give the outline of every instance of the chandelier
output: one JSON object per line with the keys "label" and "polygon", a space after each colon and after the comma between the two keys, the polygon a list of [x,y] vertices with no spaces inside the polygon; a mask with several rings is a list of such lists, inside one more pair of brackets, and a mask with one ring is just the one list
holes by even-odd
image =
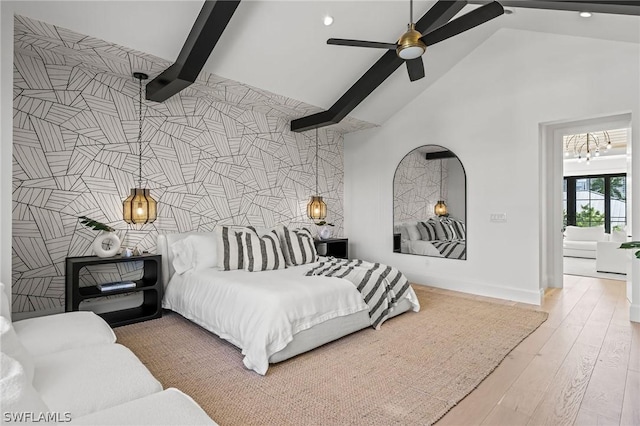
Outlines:
{"label": "chandelier", "polygon": [[592,158],[600,156],[601,152],[610,150],[612,146],[610,137],[608,132],[604,131],[600,132],[592,132],[567,136],[565,136],[564,149],[564,153],[565,157],[569,157],[572,155],[580,162],[586,161],[586,164],[590,164]]}

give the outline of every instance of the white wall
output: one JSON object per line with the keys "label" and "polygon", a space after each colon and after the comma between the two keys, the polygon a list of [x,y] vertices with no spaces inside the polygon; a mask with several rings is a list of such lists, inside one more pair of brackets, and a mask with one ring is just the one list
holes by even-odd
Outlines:
{"label": "white wall", "polygon": [[[631,112],[635,118],[639,113],[639,45],[633,44],[503,29],[495,34],[380,128],[347,135],[345,139],[345,225],[353,256],[392,264],[404,271],[413,282],[532,303],[540,303],[539,175],[540,147],[539,123],[543,123]],[[454,151],[464,165],[467,175],[468,260],[462,261],[396,254],[391,252],[392,180],[397,162],[417,145],[436,143]],[[507,223],[490,223],[490,213],[507,213]],[[635,153],[640,152],[639,140],[634,138]],[[638,197],[633,211],[640,212]],[[424,59],[428,70],[428,52]]]}

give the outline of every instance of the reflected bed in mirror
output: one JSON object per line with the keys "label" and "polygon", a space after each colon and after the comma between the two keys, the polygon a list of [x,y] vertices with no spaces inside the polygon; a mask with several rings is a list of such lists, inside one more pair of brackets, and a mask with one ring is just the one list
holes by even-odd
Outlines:
{"label": "reflected bed in mirror", "polygon": [[401,161],[396,169],[393,185],[394,203],[394,245],[393,250],[398,253],[448,258],[465,260],[467,235],[466,222],[466,175],[463,165],[454,153],[440,145],[426,145],[417,148],[407,154]]}

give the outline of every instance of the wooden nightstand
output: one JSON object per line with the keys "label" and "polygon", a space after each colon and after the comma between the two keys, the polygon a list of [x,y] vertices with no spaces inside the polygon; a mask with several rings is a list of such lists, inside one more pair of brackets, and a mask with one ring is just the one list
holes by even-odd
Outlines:
{"label": "wooden nightstand", "polygon": [[326,256],[331,256],[337,258],[341,258],[348,259],[348,238],[332,238],[325,240],[314,240],[314,243],[319,255]]}
{"label": "wooden nightstand", "polygon": [[[161,303],[163,295],[163,286],[161,276],[161,255],[144,254],[139,256],[101,258],[96,256],[66,257],[65,284],[66,289],[65,300],[65,312],[78,311],[80,303],[84,300],[93,299],[108,296],[139,292],[143,293],[142,304],[136,307],[106,312],[99,314],[110,326],[114,327],[162,317]],[[134,281],[136,287],[105,291],[101,291],[97,285],[79,287],[80,270],[85,267],[128,262],[143,262],[143,277]]]}

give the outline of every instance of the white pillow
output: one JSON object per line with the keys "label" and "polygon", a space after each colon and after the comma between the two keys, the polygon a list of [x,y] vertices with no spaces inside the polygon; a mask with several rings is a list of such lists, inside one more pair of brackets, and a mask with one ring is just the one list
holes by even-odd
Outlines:
{"label": "white pillow", "polygon": [[244,269],[250,272],[272,270],[282,269],[286,267],[285,259],[281,249],[279,238],[275,230],[272,231],[263,236],[259,236],[255,232],[249,231],[242,233],[243,252],[244,260]]}
{"label": "white pillow", "polygon": [[11,321],[11,296],[7,290],[7,288],[4,283],[0,282],[0,315]]}
{"label": "white pillow", "polygon": [[11,323],[4,317],[0,317],[0,347],[3,353],[14,359],[21,364],[30,383],[33,383],[34,369],[34,362],[31,355],[20,341]]}
{"label": "white pillow", "polygon": [[176,273],[181,274],[190,270],[199,270],[207,268],[215,268],[218,264],[217,245],[216,234],[212,232],[211,233],[195,234],[189,236],[172,244],[170,248],[173,254],[173,265]]}
{"label": "white pillow", "polygon": [[33,386],[21,363],[4,353],[0,353],[0,366],[1,370],[0,381],[0,400],[2,401],[3,423],[7,420],[8,413],[22,414],[27,413],[31,413],[37,418],[40,413],[48,413],[49,409],[44,402]]}
{"label": "white pillow", "polygon": [[618,242],[626,242],[627,238],[626,231],[622,230],[613,230],[611,234],[611,241]]}
{"label": "white pillow", "polygon": [[410,241],[420,240],[421,236],[420,232],[416,223],[406,223],[405,226]]}
{"label": "white pillow", "polygon": [[606,239],[604,228],[604,225],[598,225],[600,226],[587,227],[567,226],[565,230],[565,239],[571,241],[605,241]]}

